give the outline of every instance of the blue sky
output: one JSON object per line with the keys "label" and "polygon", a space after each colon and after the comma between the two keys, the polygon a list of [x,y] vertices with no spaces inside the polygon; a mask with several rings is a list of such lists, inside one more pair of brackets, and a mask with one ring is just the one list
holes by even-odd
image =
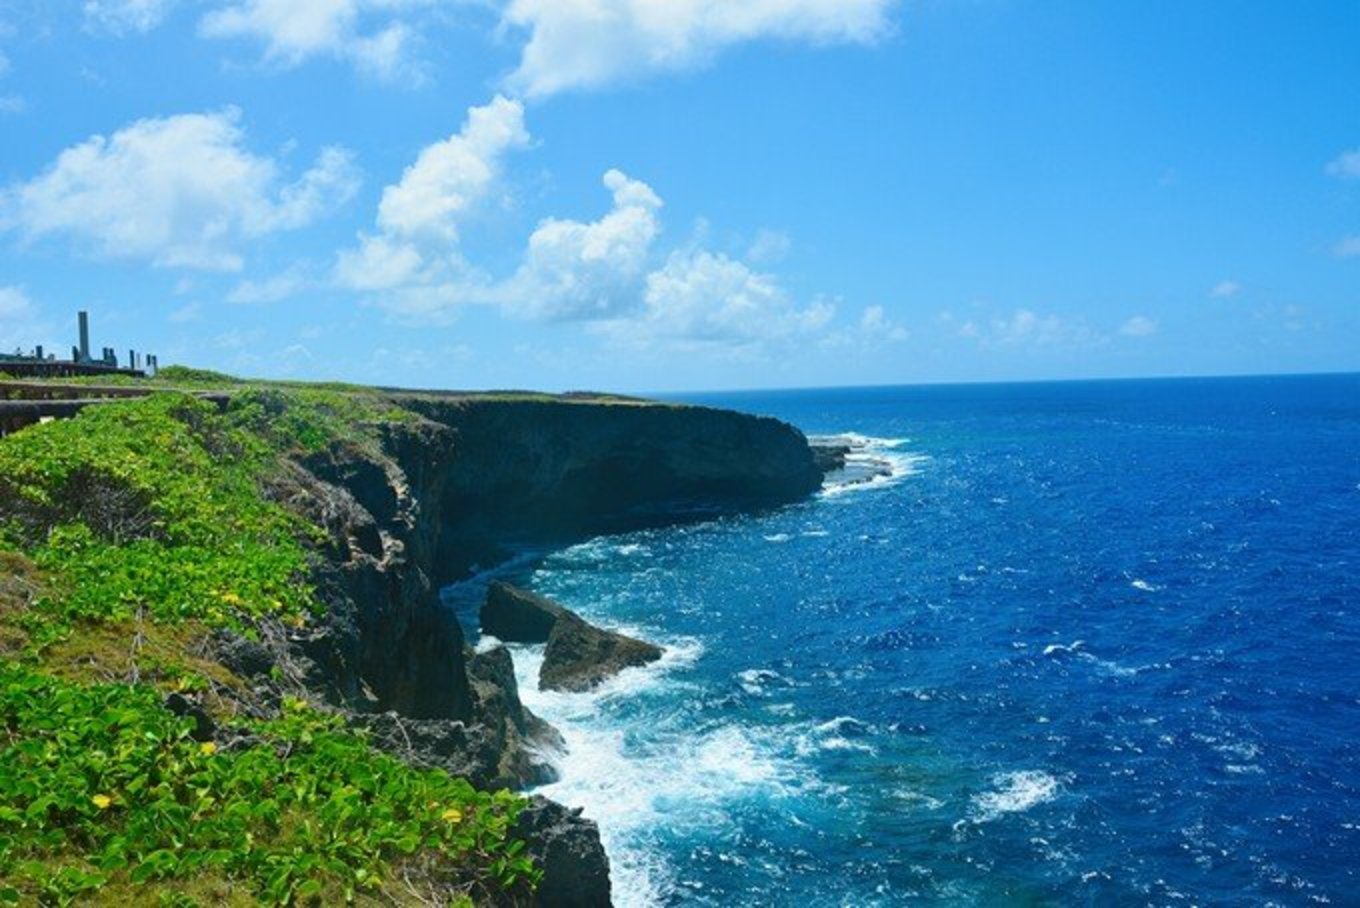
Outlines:
{"label": "blue sky", "polygon": [[1341,2],[1060,2],[1041,0],[0,0],[0,349],[71,346],[76,308],[91,310],[96,344],[158,352],[163,360],[269,377],[328,378],[430,387],[663,390],[1084,377],[1352,370],[1360,368],[1360,4]]}

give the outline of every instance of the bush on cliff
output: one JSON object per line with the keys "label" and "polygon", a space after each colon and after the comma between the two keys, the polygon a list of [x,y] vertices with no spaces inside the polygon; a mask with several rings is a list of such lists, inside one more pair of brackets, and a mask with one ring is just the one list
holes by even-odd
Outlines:
{"label": "bush on cliff", "polygon": [[262,496],[261,484],[279,465],[280,452],[374,439],[381,420],[409,418],[372,393],[350,401],[341,391],[299,389],[244,393],[226,412],[184,395],[170,394],[90,408],[74,419],[35,426],[0,440],[0,702],[0,902],[67,903],[99,890],[101,899],[170,904],[335,903],[352,899],[418,903],[429,895],[523,895],[538,876],[508,832],[524,802],[510,795],[486,795],[441,772],[415,769],[376,752],[335,718],[296,701],[252,704],[266,720],[223,716],[206,740],[195,718],[176,715],[164,706],[167,691],[245,686],[205,655],[201,642],[214,630],[251,635],[262,622],[306,625],[319,607],[306,579],[319,529]]}

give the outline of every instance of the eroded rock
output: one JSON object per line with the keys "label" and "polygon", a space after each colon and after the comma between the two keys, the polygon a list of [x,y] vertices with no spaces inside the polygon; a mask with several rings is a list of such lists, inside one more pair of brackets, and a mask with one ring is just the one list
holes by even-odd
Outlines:
{"label": "eroded rock", "polygon": [[615,632],[595,627],[571,612],[565,610],[554,625],[548,640],[539,677],[540,688],[549,690],[586,691],[626,668],[644,665],[662,658],[663,651],[655,645]]}
{"label": "eroded rock", "polygon": [[479,615],[482,632],[506,642],[546,643],[558,618],[568,610],[549,599],[500,581],[493,581],[489,586],[486,598]]}
{"label": "eroded rock", "polygon": [[597,824],[583,816],[581,808],[573,809],[535,795],[520,815],[511,834],[528,842],[527,852],[544,874],[536,894],[535,904],[546,908],[603,908],[612,904],[608,857],[601,843]]}

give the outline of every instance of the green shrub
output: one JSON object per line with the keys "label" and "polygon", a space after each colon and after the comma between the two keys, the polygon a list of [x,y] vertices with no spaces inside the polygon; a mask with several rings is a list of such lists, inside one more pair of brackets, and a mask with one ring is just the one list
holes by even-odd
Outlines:
{"label": "green shrub", "polygon": [[[93,894],[135,904],[192,905],[242,901],[336,904],[357,898],[392,903],[396,876],[411,873],[445,894],[527,893],[539,875],[508,832],[523,803],[514,795],[481,793],[440,771],[417,770],[377,752],[336,718],[289,701],[277,718],[222,733],[223,747],[191,739],[193,723],[163,709],[158,683],[186,690],[231,676],[189,643],[222,626],[247,634],[266,616],[303,624],[319,606],[307,582],[311,543],[324,532],[266,498],[263,485],[281,469],[280,455],[342,444],[378,446],[380,423],[415,419],[380,395],[314,388],[248,388],[237,391],[227,411],[177,392],[89,407],[73,419],[32,426],[0,440],[0,567],[14,582],[0,585],[0,902],[64,904]],[[138,660],[135,684],[89,683],[91,674],[123,677],[122,662]],[[187,382],[220,378],[166,369]]]}
{"label": "green shrub", "polygon": [[372,750],[358,737],[340,730],[337,720],[292,701],[280,719],[256,725],[254,741],[231,750],[191,739],[193,722],[162,709],[155,693],[144,686],[69,684],[11,664],[0,666],[0,728],[7,738],[0,766],[0,903],[33,896],[60,903],[118,880],[141,886],[210,872],[246,883],[259,900],[270,904],[345,899],[388,883],[394,865],[434,853],[445,887],[469,891],[528,889],[538,875],[508,831],[522,803],[515,795],[482,793],[439,770],[416,770]]}
{"label": "green shrub", "polygon": [[301,541],[317,530],[262,496],[259,482],[275,461],[262,440],[232,425],[210,405],[182,395],[167,394],[88,408],[74,419],[31,427],[0,442],[0,475],[6,488],[0,503],[0,526],[7,526],[11,544],[26,547],[34,560],[56,578],[53,595],[40,604],[37,619],[49,621],[48,635],[75,619],[122,619],[142,612],[156,620],[202,619],[212,625],[237,627],[269,612],[296,619],[315,605],[306,583],[307,553]]}

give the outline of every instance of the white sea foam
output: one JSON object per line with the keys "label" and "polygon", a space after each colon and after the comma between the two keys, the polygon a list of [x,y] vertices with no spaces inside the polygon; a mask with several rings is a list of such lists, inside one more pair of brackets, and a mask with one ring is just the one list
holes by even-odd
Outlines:
{"label": "white sea foam", "polygon": [[771,543],[782,543],[790,541],[792,537],[786,533],[777,533],[763,536],[764,540]]}
{"label": "white sea foam", "polygon": [[[669,869],[659,851],[650,845],[658,826],[705,828],[722,826],[734,800],[758,794],[777,796],[802,782],[781,752],[780,741],[761,730],[734,724],[717,724],[704,729],[666,728],[664,721],[644,727],[609,716],[605,710],[614,700],[630,700],[685,683],[673,675],[703,652],[697,639],[666,640],[664,657],[652,665],[627,670],[589,693],[539,691],[536,680],[543,656],[543,646],[512,646],[522,700],[531,710],[556,726],[563,735],[567,751],[556,760],[561,779],[539,789],[543,794],[570,806],[581,807],[598,823],[610,858],[615,904],[627,908],[665,903],[675,895]],[[751,670],[737,676],[751,685],[777,684],[785,679],[770,670]]]}
{"label": "white sea foam", "polygon": [[475,648],[475,652],[481,654],[489,651],[497,647],[502,645],[502,641],[498,638],[490,634],[482,633]]}
{"label": "white sea foam", "polygon": [[1137,675],[1141,669],[1127,667],[1111,660],[1102,659],[1090,653],[1082,652],[1079,657],[1093,664],[1107,674],[1117,677],[1132,677]]}
{"label": "white sea foam", "polygon": [[743,690],[754,696],[763,696],[769,687],[778,686],[787,686],[791,685],[791,681],[773,670],[763,669],[749,669],[738,673],[736,677]]}
{"label": "white sea foam", "polygon": [[993,790],[976,795],[972,800],[974,811],[972,819],[977,822],[989,822],[1007,814],[1024,812],[1037,805],[1053,800],[1061,790],[1059,780],[1048,773],[1036,770],[1022,770],[999,774],[992,778]]}
{"label": "white sea foam", "polygon": [[808,756],[819,751],[849,751],[876,754],[877,750],[870,744],[860,739],[869,735],[872,731],[870,726],[850,716],[840,716],[829,721],[812,726],[796,737],[795,750],[801,756]]}
{"label": "white sea foam", "polygon": [[930,811],[936,810],[944,806],[944,801],[912,788],[905,788],[896,789],[893,794],[898,799],[914,809],[918,808]]}
{"label": "white sea foam", "polygon": [[1134,588],[1146,592],[1157,592],[1162,591],[1163,587],[1152,583],[1146,580],[1140,578],[1136,578],[1129,584]]}
{"label": "white sea foam", "polygon": [[828,474],[821,496],[834,497],[848,492],[882,488],[896,484],[906,478],[919,472],[919,467],[930,458],[924,455],[903,450],[909,439],[901,438],[878,438],[855,433],[845,433],[837,435],[815,436],[809,439],[816,446],[844,446],[848,448],[844,468]]}

